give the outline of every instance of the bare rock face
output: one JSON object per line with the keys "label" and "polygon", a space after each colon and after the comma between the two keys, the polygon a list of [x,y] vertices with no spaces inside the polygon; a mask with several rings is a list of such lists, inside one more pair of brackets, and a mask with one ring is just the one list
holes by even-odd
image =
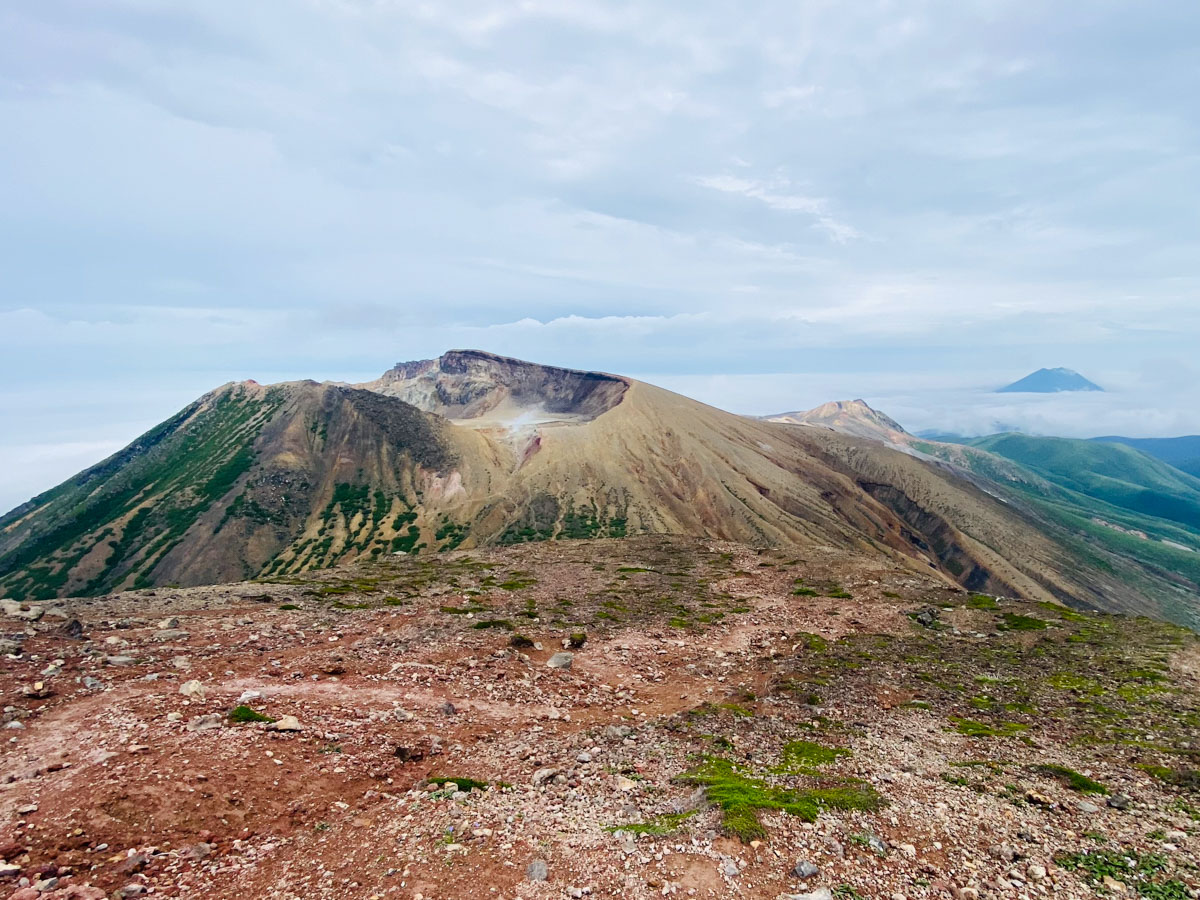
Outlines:
{"label": "bare rock face", "polygon": [[399,364],[378,380],[363,387],[403,400],[420,409],[456,420],[480,420],[484,423],[516,420],[533,424],[555,421],[588,422],[620,403],[629,383],[617,376],[541,365],[472,350],[449,351],[436,360],[426,360]]}

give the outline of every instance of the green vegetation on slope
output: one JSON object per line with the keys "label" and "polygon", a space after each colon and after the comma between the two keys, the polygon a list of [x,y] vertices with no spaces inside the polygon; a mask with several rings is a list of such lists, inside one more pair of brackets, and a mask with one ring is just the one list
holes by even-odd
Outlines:
{"label": "green vegetation on slope", "polygon": [[127,449],[36,499],[37,509],[24,540],[0,557],[0,588],[20,600],[39,600],[57,596],[83,558],[95,553],[104,555],[89,566],[89,580],[77,590],[83,594],[98,593],[122,585],[147,586],[149,574],[203,513],[224,497],[255,461],[254,441],[283,398],[273,391],[260,398],[238,385],[220,392],[209,405],[193,405],[135,442]]}
{"label": "green vegetation on slope", "polygon": [[989,436],[972,441],[971,445],[1014,461],[1063,488],[1136,514],[1169,520],[1190,529],[1200,530],[1200,481],[1140,451],[1124,445],[1061,438],[1041,437],[1012,433]]}

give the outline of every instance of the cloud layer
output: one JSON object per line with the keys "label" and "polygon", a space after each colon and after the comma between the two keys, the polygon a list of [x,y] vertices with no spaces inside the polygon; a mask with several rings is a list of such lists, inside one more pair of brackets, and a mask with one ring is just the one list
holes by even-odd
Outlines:
{"label": "cloud layer", "polygon": [[[97,444],[119,444],[207,388],[236,377],[363,377],[395,362],[469,345],[553,363],[682,379],[733,409],[763,412],[858,394],[932,420],[940,409],[977,407],[978,391],[1044,366],[1066,365],[1123,389],[1078,418],[1078,429],[1190,428],[1200,331],[1198,69],[1191,39],[1200,24],[1195,3],[1099,4],[1087,14],[1029,0],[903,3],[761,2],[746,10],[710,2],[394,2],[387,0],[111,2],[12,0],[0,10],[0,376],[0,459],[0,508],[31,495],[70,470],[19,461],[55,458],[43,445],[78,448],[71,467]],[[786,384],[797,400],[764,406]]]}

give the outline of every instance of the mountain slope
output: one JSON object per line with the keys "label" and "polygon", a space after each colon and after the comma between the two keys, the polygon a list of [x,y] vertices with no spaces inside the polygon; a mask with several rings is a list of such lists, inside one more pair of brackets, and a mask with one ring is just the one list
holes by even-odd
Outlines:
{"label": "mountain slope", "polygon": [[[889,428],[880,434],[877,423],[887,417],[863,404],[863,408],[845,406],[830,427],[848,436],[876,432],[875,440],[946,467],[948,471],[1001,501],[1027,521],[1027,530],[1047,537],[1085,568],[1079,575],[1101,599],[1095,602],[1103,608],[1119,596],[1124,609],[1144,611],[1200,628],[1200,530],[1194,526],[1195,480],[1135,451],[1083,441],[1015,435],[992,436],[962,445],[922,439]],[[940,509],[943,518],[976,533],[996,526],[995,516],[973,517],[962,505],[947,505],[925,495],[937,482],[924,480],[906,485],[907,496],[921,498],[918,505]],[[984,538],[984,545],[1001,548],[1007,560],[1017,554],[1015,532]],[[858,480],[867,488],[871,474],[863,465],[878,466],[890,457],[866,453],[858,457]],[[885,475],[874,480],[897,485],[905,482],[892,460]],[[1061,567],[1063,562],[1042,560],[1023,570],[1036,573]],[[825,429],[808,427],[806,434],[829,434]],[[875,487],[876,496],[885,497],[891,490]],[[850,412],[861,416],[861,422],[848,421]]]}
{"label": "mountain slope", "polygon": [[265,387],[252,383],[228,385],[206,396],[116,455],[0,519],[0,592],[18,599],[101,593],[129,586],[190,585],[255,577],[283,577],[361,557],[559,539],[674,533],[793,548],[798,553],[823,547],[884,559],[976,589],[1108,609],[1175,615],[1170,578],[1115,571],[1111,560],[1081,549],[1070,530],[1012,501],[970,469],[920,454],[895,422],[848,404],[828,409],[825,418],[841,423],[858,413],[902,443],[906,453],[828,428],[746,419],[632,379],[531,364],[476,351],[452,351],[435,360],[401,364],[373,383],[355,386],[301,382]]}
{"label": "mountain slope", "polygon": [[[310,565],[330,564],[337,558],[325,533],[347,528],[351,500],[371,510],[369,535],[361,523],[354,536],[365,545],[389,540],[406,500],[419,482],[418,469],[450,465],[456,454],[444,423],[407,405],[364,391],[305,382],[265,387],[251,383],[225,385],[194,403],[117,454],[0,518],[0,586],[15,597],[42,598],[68,593],[95,594],[123,586],[202,582],[254,575],[303,532],[317,514],[325,528],[305,558]],[[372,498],[361,494],[366,483],[375,490]]]}
{"label": "mountain slope", "polygon": [[1014,461],[1064,487],[1132,512],[1173,521],[1192,529],[1200,530],[1200,481],[1138,450],[1123,445],[1010,433],[975,439],[971,445]]}
{"label": "mountain slope", "polygon": [[808,425],[827,428],[844,433],[877,440],[890,444],[903,444],[907,433],[895,420],[872,408],[862,399],[848,401],[836,401],[828,402],[810,410],[784,413],[763,417],[768,421],[786,424]]}
{"label": "mountain slope", "polygon": [[1158,459],[1194,477],[1200,478],[1200,435],[1192,435],[1170,438],[1130,438],[1118,436],[1104,436],[1091,439],[1097,442],[1122,444],[1132,447]]}
{"label": "mountain slope", "polygon": [[1104,389],[1073,370],[1062,368],[1047,369],[1043,368],[1004,387],[997,389],[995,393],[1050,393],[1084,391],[1103,391]]}

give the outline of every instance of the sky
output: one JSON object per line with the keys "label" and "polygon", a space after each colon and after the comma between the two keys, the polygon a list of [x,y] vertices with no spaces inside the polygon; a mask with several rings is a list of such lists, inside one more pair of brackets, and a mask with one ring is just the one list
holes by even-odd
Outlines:
{"label": "sky", "polygon": [[[740,413],[765,414],[861,396],[910,427],[982,432],[1001,426],[1074,436],[1200,433],[1200,53],[1200,5],[1191,0],[1070,4],[1023,0],[810,0],[602,2],[323,0],[5,0],[0,16],[0,506],[9,508],[114,451],[203,392],[232,379],[368,380],[395,363],[466,346],[548,363],[634,375]],[[1071,366],[1110,392],[1015,399],[989,391],[1040,367]]]}

